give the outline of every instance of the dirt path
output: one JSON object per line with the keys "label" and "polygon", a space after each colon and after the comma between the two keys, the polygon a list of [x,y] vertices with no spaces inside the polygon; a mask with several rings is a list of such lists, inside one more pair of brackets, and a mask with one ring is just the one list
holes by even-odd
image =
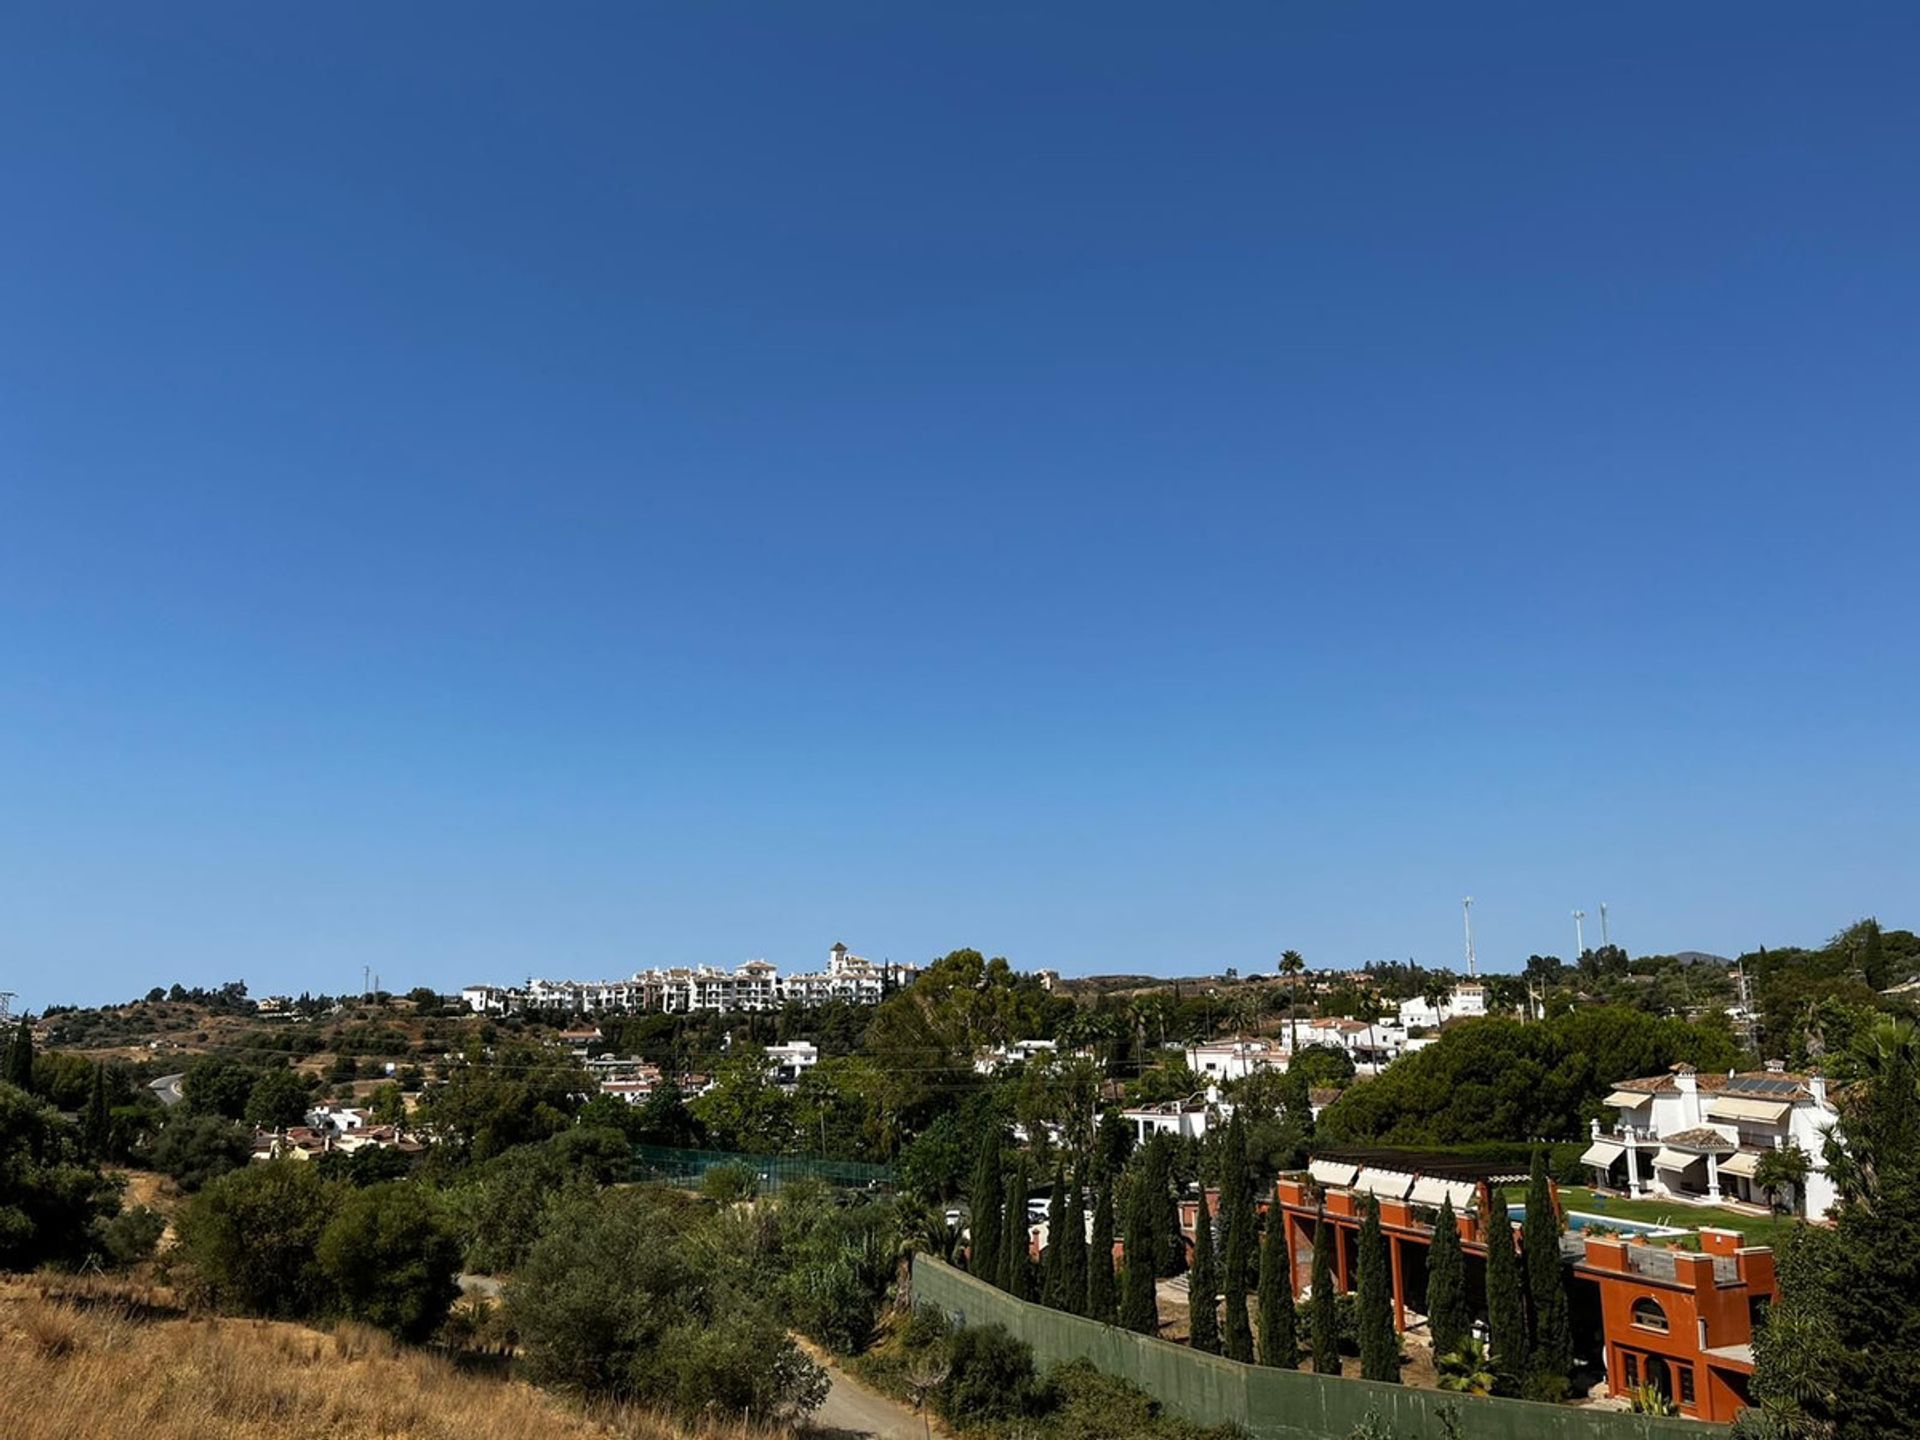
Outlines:
{"label": "dirt path", "polygon": [[[832,1384],[827,1398],[811,1419],[810,1432],[822,1440],[926,1440],[929,1431],[922,1417],[906,1406],[862,1384],[817,1347],[802,1342],[808,1353],[827,1370]],[[933,1440],[946,1440],[938,1424],[932,1427]]]}

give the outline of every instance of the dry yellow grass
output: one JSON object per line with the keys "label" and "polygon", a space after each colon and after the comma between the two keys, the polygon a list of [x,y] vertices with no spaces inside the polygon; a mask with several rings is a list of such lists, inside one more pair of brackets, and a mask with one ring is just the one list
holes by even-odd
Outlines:
{"label": "dry yellow grass", "polygon": [[462,1371],[440,1356],[400,1346],[382,1333],[351,1325],[325,1332],[285,1323],[191,1316],[173,1309],[166,1293],[117,1281],[37,1277],[0,1286],[0,1440],[416,1440],[745,1440],[772,1440],[767,1434],[731,1427],[691,1432],[651,1414],[617,1410],[584,1413],[526,1384]]}

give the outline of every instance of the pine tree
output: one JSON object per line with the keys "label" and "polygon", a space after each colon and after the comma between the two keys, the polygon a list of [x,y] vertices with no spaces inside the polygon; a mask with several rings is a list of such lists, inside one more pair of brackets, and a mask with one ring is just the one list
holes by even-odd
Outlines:
{"label": "pine tree", "polygon": [[1114,1234],[1113,1187],[1111,1175],[1102,1168],[1098,1175],[1093,1212],[1093,1225],[1087,1257],[1086,1316],[1107,1324],[1114,1324],[1119,1316],[1112,1250]]}
{"label": "pine tree", "polygon": [[106,1070],[103,1064],[94,1067],[90,1092],[82,1116],[81,1124],[83,1144],[89,1157],[97,1161],[107,1159],[111,1140],[111,1116],[107,1097]]}
{"label": "pine tree", "polygon": [[1470,1334],[1471,1319],[1465,1277],[1464,1257],[1452,1203],[1450,1197],[1443,1200],[1435,1226],[1429,1255],[1426,1306],[1432,1350],[1436,1358],[1457,1353]]}
{"label": "pine tree", "polygon": [[1127,1189],[1127,1211],[1119,1318],[1119,1323],[1129,1330],[1148,1335],[1157,1334],[1159,1325],[1155,1284],[1157,1268],[1157,1236],[1153,1234],[1152,1219],[1158,1208],[1147,1184],[1148,1168],[1144,1163],[1138,1168]]}
{"label": "pine tree", "polygon": [[1276,1209],[1269,1212],[1266,1238],[1262,1246],[1259,1272],[1259,1362],[1265,1366],[1293,1369],[1298,1365],[1297,1321],[1291,1283],[1291,1268],[1282,1213]]}
{"label": "pine tree", "polygon": [[1042,1261],[1041,1302],[1050,1308],[1067,1309],[1062,1265],[1065,1254],[1064,1233],[1066,1229],[1066,1204],[1064,1176],[1056,1163],[1048,1209],[1047,1247]]}
{"label": "pine tree", "polygon": [[1088,1261],[1085,1207],[1085,1168],[1083,1164],[1074,1170],[1068,1189],[1063,1232],[1056,1243],[1063,1246],[1061,1265],[1061,1308],[1077,1314],[1087,1314]]}
{"label": "pine tree", "polygon": [[1225,1253],[1221,1279],[1225,1295],[1225,1321],[1223,1333],[1223,1353],[1230,1358],[1249,1363],[1254,1359],[1252,1333],[1248,1315],[1247,1292],[1253,1279],[1254,1213],[1247,1173],[1245,1118],[1237,1111],[1229,1124],[1222,1162],[1221,1209],[1225,1232]]}
{"label": "pine tree", "polygon": [[1032,1285],[1029,1243],[1028,1202],[1030,1193],[1028,1162],[1024,1154],[1016,1159],[1004,1214],[1000,1261],[1002,1267],[1000,1287],[1020,1300],[1032,1299]]}
{"label": "pine tree", "polygon": [[34,1054],[32,1035],[28,1020],[23,1016],[20,1020],[11,1043],[7,1048],[4,1072],[0,1072],[0,1080],[31,1093]]}
{"label": "pine tree", "polygon": [[994,1285],[1000,1282],[1000,1250],[1004,1207],[1001,1139],[997,1130],[988,1137],[977,1160],[970,1199],[970,1239],[968,1267],[972,1274]]}
{"label": "pine tree", "polygon": [[1572,1366],[1570,1325],[1565,1273],[1558,1250],[1562,1223],[1552,1203],[1543,1150],[1535,1149],[1523,1230],[1523,1245],[1533,1317],[1533,1339],[1528,1388],[1533,1397],[1556,1402],[1566,1395]]}
{"label": "pine tree", "polygon": [[1322,1204],[1317,1215],[1312,1257],[1311,1292],[1309,1303],[1309,1330],[1314,1372],[1324,1374],[1340,1374],[1339,1333],[1333,1261],[1334,1241],[1333,1229]]}
{"label": "pine tree", "polygon": [[1192,1266],[1189,1277],[1190,1343],[1193,1349],[1214,1354],[1221,1354],[1221,1339],[1216,1297],[1219,1280],[1213,1235],[1213,1226],[1204,1185],[1201,1185],[1197,1204]]}
{"label": "pine tree", "polygon": [[1390,1256],[1381,1224],[1378,1200],[1368,1195],[1359,1232],[1357,1321],[1362,1378],[1398,1384],[1400,1351],[1393,1325]]}
{"label": "pine tree", "polygon": [[1488,1263],[1487,1270],[1488,1324],[1492,1363],[1503,1393],[1514,1394],[1530,1370],[1530,1349],[1523,1278],[1514,1247],[1511,1227],[1495,1190],[1494,1208],[1487,1222]]}

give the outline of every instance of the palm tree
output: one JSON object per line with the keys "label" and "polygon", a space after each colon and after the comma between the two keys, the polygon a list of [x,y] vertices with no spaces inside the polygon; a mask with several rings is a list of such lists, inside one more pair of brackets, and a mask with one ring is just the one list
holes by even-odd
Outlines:
{"label": "palm tree", "polygon": [[1761,1156],[1754,1170],[1753,1181],[1767,1194],[1771,1207],[1777,1211],[1781,1208],[1780,1192],[1789,1188],[1803,1186],[1811,1169],[1811,1159],[1805,1151],[1795,1144],[1782,1148],[1771,1149]]}
{"label": "palm tree", "polygon": [[1484,1342],[1469,1336],[1463,1340],[1457,1349],[1439,1358],[1437,1362],[1439,1389],[1481,1397],[1491,1396],[1498,1380],[1488,1359],[1487,1348]]}
{"label": "palm tree", "polygon": [[1290,1051],[1298,1051],[1297,1028],[1297,979],[1306,970],[1306,962],[1298,951],[1290,949],[1283,952],[1278,964],[1279,973],[1288,980],[1290,1039]]}

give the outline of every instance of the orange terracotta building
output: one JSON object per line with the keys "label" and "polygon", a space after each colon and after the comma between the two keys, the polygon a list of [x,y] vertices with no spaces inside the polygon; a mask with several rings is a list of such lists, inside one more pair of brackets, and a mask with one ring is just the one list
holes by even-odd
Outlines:
{"label": "orange terracotta building", "polygon": [[[1746,1246],[1736,1231],[1700,1230],[1698,1254],[1651,1236],[1584,1236],[1582,1228],[1599,1228],[1607,1217],[1573,1216],[1562,1242],[1577,1356],[1604,1373],[1607,1390],[1619,1396],[1644,1383],[1668,1395],[1682,1415],[1725,1422],[1746,1405],[1754,1320],[1775,1295],[1774,1257],[1768,1247]],[[1511,1226],[1502,1188],[1526,1180],[1526,1173],[1450,1156],[1386,1150],[1345,1150],[1316,1153],[1307,1175],[1281,1178],[1273,1201],[1282,1218],[1296,1297],[1310,1287],[1313,1243],[1319,1223],[1333,1226],[1335,1284],[1344,1292],[1357,1288],[1358,1233],[1367,1195],[1377,1199],[1391,1268],[1394,1324],[1399,1331],[1424,1325],[1427,1256],[1439,1202],[1451,1198],[1467,1264],[1469,1293],[1476,1314],[1484,1318],[1487,1216]],[[1191,1227],[1192,1206],[1182,1214]]]}

